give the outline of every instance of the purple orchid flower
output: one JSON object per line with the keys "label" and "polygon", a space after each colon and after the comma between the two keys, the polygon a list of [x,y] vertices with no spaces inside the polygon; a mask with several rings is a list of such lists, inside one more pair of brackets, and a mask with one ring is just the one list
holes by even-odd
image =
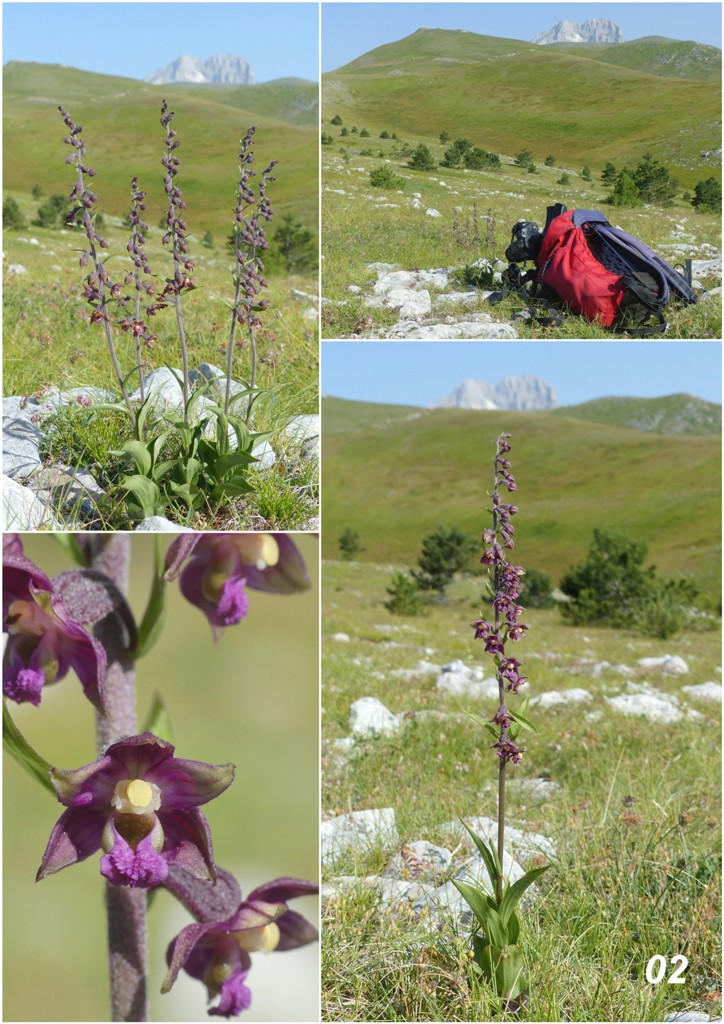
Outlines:
{"label": "purple orchid flower", "polygon": [[245,983],[251,964],[250,952],[286,951],[318,940],[318,930],[298,912],[288,909],[287,901],[299,896],[318,893],[318,884],[292,878],[280,878],[256,888],[227,919],[216,922],[200,922],[187,925],[170,944],[167,951],[168,972],[161,989],[164,993],[170,991],[182,967],[191,977],[205,982],[210,1000],[219,997],[219,1004],[208,1011],[210,1015],[233,1017],[250,1007],[252,993]]}
{"label": "purple orchid flower", "polygon": [[164,882],[171,864],[177,864],[199,877],[216,878],[209,825],[198,807],[221,794],[234,779],[234,765],[211,766],[206,763],[174,758],[174,746],[146,731],[111,744],[97,761],[76,770],[51,769],[51,778],[60,802],[68,808],[61,816],[51,834],[36,880],[83,860],[102,848],[101,874],[113,885],[147,888]]}
{"label": "purple orchid flower", "polygon": [[247,587],[279,594],[288,594],[307,589],[310,585],[304,560],[293,541],[284,533],[249,533],[245,534],[183,535],[171,544],[166,557],[165,580],[174,580],[180,573],[180,587],[185,597],[204,612],[211,625],[215,638],[219,638],[224,627],[238,623],[248,612]]}
{"label": "purple orchid flower", "polygon": [[36,706],[40,704],[43,687],[59,681],[72,669],[76,672],[86,696],[100,712],[104,711],[104,685],[107,659],[103,646],[79,624],[70,618],[50,579],[24,554],[22,544],[18,536],[10,535],[3,540],[3,629],[8,634],[3,663],[3,691],[5,696],[19,703],[29,702]]}

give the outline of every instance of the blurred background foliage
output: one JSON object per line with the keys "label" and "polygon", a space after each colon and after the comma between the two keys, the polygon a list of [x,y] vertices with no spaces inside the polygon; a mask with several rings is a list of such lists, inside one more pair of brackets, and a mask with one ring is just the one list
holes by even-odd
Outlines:
{"label": "blurred background foliage", "polygon": [[[177,756],[217,763],[234,761],[237,779],[226,793],[204,808],[211,826],[217,863],[235,873],[245,895],[259,883],[284,875],[318,879],[319,764],[318,631],[318,538],[312,534],[294,537],[309,566],[312,590],[286,597],[251,590],[249,616],[214,645],[207,619],[181,596],[177,582],[168,586],[168,619],[157,645],[137,666],[139,729],[157,691],[167,703]],[[97,855],[37,884],[33,881],[51,830],[62,809],[37,782],[5,756],[3,783],[4,863],[4,938],[3,1019],[11,1021],[105,1021],[109,1019],[103,890]],[[53,765],[74,769],[96,758],[94,713],[73,673],[45,691],[41,708],[12,705],[12,716],[30,743]],[[273,955],[255,954],[249,981],[253,994],[250,1021],[319,1020],[318,944],[300,949]],[[182,974],[170,995],[160,996],[167,942],[192,918],[163,890],[149,911],[149,984],[152,1020],[199,1021],[206,1019],[204,986]],[[137,618],[142,617],[152,577],[153,537],[132,535],[131,605]],[[50,575],[73,567],[52,535],[35,534],[22,538],[27,554]],[[317,922],[316,898],[296,899],[294,907]]]}

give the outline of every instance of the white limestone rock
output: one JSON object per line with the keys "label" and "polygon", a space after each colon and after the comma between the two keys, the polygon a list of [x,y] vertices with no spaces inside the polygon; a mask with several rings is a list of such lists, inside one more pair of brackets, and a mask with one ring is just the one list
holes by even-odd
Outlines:
{"label": "white limestone rock", "polygon": [[59,530],[63,527],[56,519],[49,505],[39,499],[31,489],[22,485],[9,476],[3,475],[2,482],[2,530],[17,532],[42,529]]}
{"label": "white limestone rock", "polygon": [[577,703],[590,703],[593,699],[592,694],[587,690],[580,688],[572,688],[561,691],[546,691],[531,698],[530,705],[536,705],[542,708],[546,708]]}
{"label": "white limestone rock", "polygon": [[422,878],[430,880],[445,873],[452,862],[452,853],[449,849],[437,846],[426,840],[418,840],[404,844],[401,851],[395,854],[385,869],[385,876],[405,880],[418,880]]}
{"label": "white limestone rock", "polygon": [[625,694],[604,698],[613,709],[625,715],[632,716],[644,717],[651,721],[666,724],[675,723],[683,720],[687,717],[692,718],[701,718],[700,714],[694,711],[685,712],[680,706],[676,696],[660,693],[641,692]]}
{"label": "white limestone rock", "polygon": [[352,732],[355,737],[377,737],[390,735],[400,730],[400,723],[396,716],[376,697],[364,697],[355,701],[350,708],[350,724]]}
{"label": "white limestone rock", "polygon": [[518,335],[514,327],[507,323],[500,322],[467,320],[451,324],[422,325],[414,321],[401,321],[390,330],[386,336],[389,340],[457,340],[480,339],[517,339]]}
{"label": "white limestone rock", "polygon": [[508,780],[507,787],[513,793],[520,794],[521,798],[534,804],[541,804],[547,802],[557,792],[562,791],[562,785],[550,779],[540,778],[531,778],[519,779],[513,778]]}
{"label": "white limestone rock", "polygon": [[333,864],[344,853],[363,854],[378,847],[391,848],[399,846],[399,837],[396,825],[394,808],[383,808],[358,811],[321,822],[321,855],[323,865]]}
{"label": "white limestone rock", "polygon": [[135,528],[134,532],[161,532],[178,533],[187,532],[191,533],[195,532],[193,529],[181,526],[161,516],[151,516],[141,521]]}
{"label": "white limestone rock", "polygon": [[688,674],[689,670],[688,666],[685,660],[679,656],[675,655],[665,655],[661,657],[651,657],[638,659],[638,664],[645,668],[660,668],[666,674],[683,675]]}
{"label": "white limestone rock", "polygon": [[705,701],[722,702],[722,686],[719,682],[709,681],[704,683],[681,687],[683,692],[696,699]]}

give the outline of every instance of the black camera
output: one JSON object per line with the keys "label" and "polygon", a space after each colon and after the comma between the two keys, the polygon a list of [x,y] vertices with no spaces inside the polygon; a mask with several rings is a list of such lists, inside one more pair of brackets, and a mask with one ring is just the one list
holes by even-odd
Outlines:
{"label": "black camera", "polygon": [[512,240],[505,253],[506,259],[513,264],[530,260],[535,261],[541,248],[543,236],[536,222],[518,221],[512,228]]}

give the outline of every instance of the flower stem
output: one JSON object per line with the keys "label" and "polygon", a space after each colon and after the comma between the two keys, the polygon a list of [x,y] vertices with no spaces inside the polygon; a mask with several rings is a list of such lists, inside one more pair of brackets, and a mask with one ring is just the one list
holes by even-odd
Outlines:
{"label": "flower stem", "polygon": [[[505,825],[505,801],[506,759],[501,757],[499,762],[498,791],[497,853],[501,871],[496,880],[496,900],[501,903],[503,895],[503,868]],[[498,668],[499,703],[502,707],[505,703],[505,681],[499,666]],[[494,571],[494,591],[497,596],[500,589],[500,565],[496,559]],[[497,505],[493,504],[492,523],[493,533],[497,542],[498,530]],[[494,627],[496,635],[500,635],[500,610],[496,602],[494,612],[495,616]],[[497,458],[499,453],[496,449],[493,495],[498,496]],[[507,732],[505,725],[500,727],[500,741],[504,740]]]}
{"label": "flower stem", "polygon": [[[109,957],[111,1012],[111,1021],[147,1021],[149,1017],[146,976],[146,894],[144,890],[112,886],[106,882],[105,896]],[[114,616],[97,624],[96,635],[106,649],[108,660],[106,680],[106,713],[96,715],[99,755],[111,743],[137,732],[135,673],[133,661],[128,656],[128,644],[124,628]],[[90,539],[90,567],[107,575],[123,594],[127,594],[130,553],[130,538],[122,533]]]}
{"label": "flower stem", "polygon": [[249,326],[249,334],[251,353],[251,373],[250,384],[251,392],[248,400],[245,421],[247,425],[249,424],[254,399],[253,390],[256,384],[256,371],[257,355],[256,344],[253,326]]}

